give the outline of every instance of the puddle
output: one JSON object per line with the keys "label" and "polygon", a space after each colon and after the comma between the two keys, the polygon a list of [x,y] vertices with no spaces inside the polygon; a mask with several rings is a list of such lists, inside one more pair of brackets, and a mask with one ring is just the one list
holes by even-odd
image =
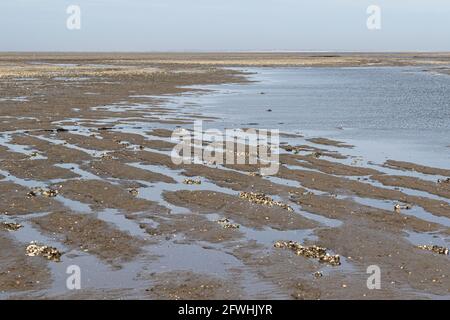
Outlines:
{"label": "puddle", "polygon": [[101,220],[112,224],[119,230],[126,232],[134,236],[145,238],[150,238],[149,234],[139,227],[139,225],[136,221],[128,219],[121,213],[116,209],[107,209],[96,213],[95,214],[96,217]]}
{"label": "puddle", "polygon": [[407,230],[404,230],[407,234],[406,239],[414,245],[416,246],[421,245],[436,245],[445,247],[449,247],[450,243],[450,237],[443,234],[437,233],[419,233]]}
{"label": "puddle", "polygon": [[29,102],[28,97],[24,96],[20,96],[18,97],[8,97],[0,98],[0,102]]}
{"label": "puddle", "polygon": [[136,182],[142,183],[145,187],[139,188],[138,198],[140,198],[156,202],[161,205],[170,209],[173,214],[181,214],[190,212],[190,210],[169,203],[163,199],[162,195],[165,191],[174,192],[182,190],[197,191],[204,190],[220,192],[233,195],[237,195],[237,192],[229,189],[220,187],[212,183],[201,177],[193,177],[196,179],[200,179],[203,183],[199,185],[187,185],[183,183],[186,176],[182,175],[182,170],[171,170],[165,167],[136,163],[128,163],[128,165],[138,168],[165,175],[174,179],[178,183],[169,183],[161,182],[151,183],[144,181],[137,180]]}
{"label": "puddle", "polygon": [[[50,288],[40,291],[28,293],[37,297],[43,295],[48,297],[53,295],[57,296],[66,294],[77,293],[67,289],[66,281],[69,276],[67,272],[68,267],[75,265],[81,268],[81,285],[83,290],[91,289],[95,291],[106,289],[129,288],[138,288],[142,286],[134,280],[135,275],[141,268],[140,263],[132,263],[124,265],[121,270],[105,264],[90,254],[79,250],[70,250],[61,243],[58,239],[44,235],[38,231],[27,222],[22,222],[23,227],[18,231],[11,233],[17,241],[23,243],[23,249],[25,255],[25,249],[29,242],[36,240],[37,242],[55,247],[64,253],[59,263],[50,262],[48,263],[53,281]],[[16,295],[20,297],[20,293],[6,293],[0,294],[0,298],[12,298]],[[35,259],[43,259],[40,257],[35,257]]]}
{"label": "puddle", "polygon": [[57,145],[61,145],[65,147],[81,151],[85,153],[86,153],[92,157],[96,158],[100,157],[105,153],[112,152],[112,150],[104,150],[88,149],[72,144],[69,143],[64,140],[56,138],[56,137],[33,136],[34,137],[51,143]]}
{"label": "puddle", "polygon": [[55,81],[72,82],[83,82],[91,80],[91,78],[85,77],[55,77],[51,79]]}
{"label": "puddle", "polygon": [[[268,248],[272,248],[275,242],[279,240],[291,240],[296,241],[302,243],[306,240],[317,240],[317,237],[312,233],[315,232],[311,229],[299,230],[287,230],[283,231],[274,229],[266,226],[263,230],[257,230],[240,225],[238,230],[243,233],[247,240],[255,240],[256,242],[265,246]],[[206,216],[210,221],[215,222],[223,218],[223,215],[215,214],[207,214]],[[231,223],[235,223],[233,220],[229,219]]]}
{"label": "puddle", "polygon": [[[22,179],[10,174],[8,171],[0,170],[1,175],[6,177],[0,180],[1,181],[7,181],[12,182],[21,186],[26,187],[31,189],[33,188],[46,187],[53,184],[60,183],[62,180],[50,180],[46,182],[41,181],[37,181],[29,179]],[[69,199],[64,197],[60,194],[52,199],[59,202],[65,206],[73,211],[77,212],[81,212],[81,213],[90,211],[90,206],[81,202]]]}
{"label": "puddle", "polygon": [[308,212],[302,209],[303,208],[299,205],[292,202],[288,204],[294,209],[294,212],[299,214],[306,218],[319,223],[325,226],[332,228],[336,228],[341,226],[342,225],[342,221],[335,219],[328,218],[321,215],[316,214]]}
{"label": "puddle", "polygon": [[215,249],[206,249],[194,243],[186,244],[179,244],[171,242],[165,242],[158,246],[152,246],[152,253],[162,256],[161,257],[158,262],[158,272],[177,270],[187,270],[198,273],[204,274],[208,274],[220,277],[227,273],[228,269],[242,266],[242,263],[236,258],[231,255]]}
{"label": "puddle", "polygon": [[62,164],[55,164],[56,167],[67,169],[80,176],[79,177],[73,179],[82,180],[100,180],[105,181],[105,179],[103,179],[91,173],[80,168],[80,165],[73,163],[66,163]]}
{"label": "puddle", "polygon": [[16,144],[10,142],[12,138],[13,133],[2,133],[4,134],[0,134],[0,145],[6,147],[12,152],[18,153],[26,155],[32,159],[47,159],[47,157],[46,157],[41,154],[40,154],[39,150],[35,149],[31,146]]}
{"label": "puddle", "polygon": [[[379,182],[371,179],[367,175],[368,180],[360,181],[361,182],[369,184],[376,187],[389,190],[402,192],[407,195],[427,198],[441,201],[446,202],[450,204],[450,199],[449,199],[433,194],[424,191],[402,187],[386,186]],[[356,177],[344,177],[350,180],[357,181],[358,181]]]}

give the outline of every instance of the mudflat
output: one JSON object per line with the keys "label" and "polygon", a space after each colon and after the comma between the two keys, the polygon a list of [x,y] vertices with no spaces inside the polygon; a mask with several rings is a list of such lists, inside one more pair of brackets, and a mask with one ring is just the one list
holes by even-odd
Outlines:
{"label": "mudflat", "polygon": [[[367,166],[355,162],[351,144],[326,137],[305,138],[293,132],[281,134],[280,167],[274,176],[260,176],[258,164],[174,164],[170,153],[176,143],[169,138],[178,127],[190,130],[197,119],[214,124],[223,120],[197,106],[167,103],[173,96],[209,94],[201,85],[250,82],[246,72],[223,67],[346,67],[421,66],[424,72],[449,73],[450,53],[349,54],[324,53],[134,54],[64,54],[0,54],[0,257],[0,299],[40,298],[236,299],[246,298],[277,299],[371,299],[450,298],[450,263],[445,250],[450,240],[450,170],[392,159],[379,165]],[[26,249],[31,241],[53,247],[63,254],[59,263],[40,256],[28,256]],[[66,288],[66,268],[75,264],[81,268],[81,290]],[[324,259],[307,253],[315,247],[325,248],[330,255],[339,255],[341,264],[331,265]],[[368,289],[369,267],[375,265],[381,269],[381,289]],[[307,252],[275,247],[279,240],[299,242]]]}

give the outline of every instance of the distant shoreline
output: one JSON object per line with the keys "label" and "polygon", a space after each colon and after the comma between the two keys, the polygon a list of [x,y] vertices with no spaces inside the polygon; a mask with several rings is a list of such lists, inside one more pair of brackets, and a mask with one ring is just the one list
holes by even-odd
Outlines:
{"label": "distant shoreline", "polygon": [[291,66],[324,67],[343,66],[348,67],[355,66],[413,66],[436,67],[450,67],[450,52],[434,52],[430,53],[424,52],[382,53],[324,52],[228,52],[224,53],[184,52],[177,52],[127,53],[115,52],[111,53],[91,52],[3,52],[0,56],[0,62],[26,62],[30,60],[37,61],[51,61],[60,60],[83,61],[88,60],[99,63],[105,60],[144,60],[148,63],[158,65],[177,65],[212,66],[216,67],[227,66],[243,67],[248,66],[267,66],[276,67]]}

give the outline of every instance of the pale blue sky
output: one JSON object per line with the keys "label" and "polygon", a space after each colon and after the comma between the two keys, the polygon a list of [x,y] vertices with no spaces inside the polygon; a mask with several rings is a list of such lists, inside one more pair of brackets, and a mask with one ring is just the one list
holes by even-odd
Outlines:
{"label": "pale blue sky", "polygon": [[[256,51],[279,50],[396,51],[416,50],[425,51],[450,51],[450,0],[255,0],[0,0],[0,51]],[[66,7],[72,4],[80,5],[82,12],[82,30],[72,31],[66,29]],[[382,30],[371,31],[366,28],[366,8],[372,4],[378,4],[382,10]]]}

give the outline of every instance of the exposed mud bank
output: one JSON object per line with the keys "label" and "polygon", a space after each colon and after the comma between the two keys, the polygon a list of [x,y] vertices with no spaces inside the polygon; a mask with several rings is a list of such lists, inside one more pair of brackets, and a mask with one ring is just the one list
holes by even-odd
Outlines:
{"label": "exposed mud bank", "polygon": [[[208,92],[188,86],[248,81],[243,72],[216,67],[236,65],[281,65],[342,66],[422,64],[430,60],[435,65],[449,63],[446,55],[346,55],[331,57],[312,55],[237,55],[230,57],[219,55],[47,55],[37,56],[8,54],[0,56],[0,97],[10,97],[0,101],[0,222],[21,224],[18,230],[0,228],[0,298],[51,298],[232,299],[247,298],[306,299],[449,298],[449,256],[419,249],[418,245],[449,246],[450,222],[450,170],[406,162],[390,160],[377,165],[355,161],[358,149],[351,144],[320,136],[304,138],[301,134],[287,132],[281,135],[280,168],[276,176],[259,175],[259,165],[206,163],[176,165],[170,157],[176,142],[170,139],[176,128],[191,130],[196,119],[219,123],[221,119],[206,112],[194,102],[175,103],[170,99],[184,95],[194,97]],[[340,264],[332,265],[286,250],[278,250],[273,245],[279,241],[294,241],[306,246],[318,245],[340,258]],[[26,255],[25,248],[33,240],[56,247],[63,252],[60,263]],[[80,265],[85,276],[81,291],[71,292],[65,286],[67,265]],[[367,266],[378,265],[382,272],[382,290],[367,289]],[[190,178],[196,183],[183,183]]]}

